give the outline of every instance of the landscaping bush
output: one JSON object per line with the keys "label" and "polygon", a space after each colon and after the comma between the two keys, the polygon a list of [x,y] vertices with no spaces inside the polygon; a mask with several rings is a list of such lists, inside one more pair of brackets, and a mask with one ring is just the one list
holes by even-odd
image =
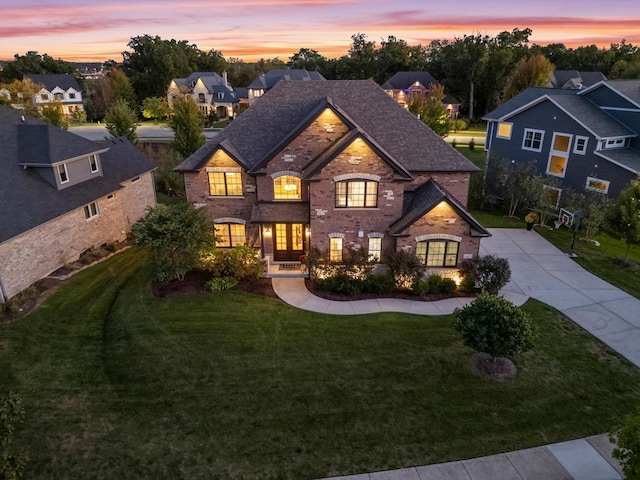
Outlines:
{"label": "landscaping bush", "polygon": [[464,293],[472,293],[476,290],[475,283],[471,278],[467,277],[463,277],[459,286],[459,290]]}
{"label": "landscaping bush", "polygon": [[351,278],[349,275],[342,273],[337,274],[323,279],[316,280],[316,287],[318,290],[342,294],[350,296],[355,296],[362,292],[363,282],[365,281]]}
{"label": "landscaping bush", "polygon": [[472,260],[467,260],[462,262],[460,270],[463,277],[478,287],[492,294],[497,294],[499,290],[507,284],[511,277],[511,271],[507,259],[501,258],[494,255],[487,255],[478,257]]}
{"label": "landscaping bush", "polygon": [[217,277],[210,280],[205,283],[205,290],[213,292],[218,291],[229,290],[233,288],[238,284],[238,280],[232,277],[226,276],[222,277]]}
{"label": "landscaping bush", "polygon": [[426,266],[413,252],[405,251],[389,252],[386,256],[385,262],[389,269],[389,272],[396,284],[397,288],[404,290],[410,290],[415,282],[422,278],[426,270]]}
{"label": "landscaping bush", "polygon": [[435,274],[430,276],[426,279],[421,279],[414,282],[411,290],[415,295],[422,296],[430,294],[449,294],[455,292],[456,288],[456,284],[452,279],[443,277],[439,275]]}
{"label": "landscaping bush", "polygon": [[388,294],[393,293],[396,289],[395,280],[390,276],[385,274],[381,275],[377,274],[369,274],[364,280],[362,286],[362,291],[366,293],[379,294]]}
{"label": "landscaping bush", "polygon": [[465,119],[458,119],[454,120],[453,125],[454,130],[467,130],[469,126],[468,121]]}
{"label": "landscaping bush", "polygon": [[223,250],[215,248],[205,253],[201,256],[201,268],[210,272],[216,277],[232,277],[238,280],[243,280],[254,281],[261,277],[264,273],[264,266],[259,257],[258,251],[248,246],[242,245]]}
{"label": "landscaping bush", "polygon": [[472,303],[462,308],[455,309],[454,314],[457,318],[454,327],[462,334],[464,344],[478,352],[486,353],[494,357],[506,357],[529,350],[533,347],[532,339],[533,335],[529,317],[526,312],[502,297],[492,295],[483,291]]}
{"label": "landscaping bush", "polygon": [[468,145],[469,150],[473,151],[475,148],[476,144],[474,138],[471,138]]}
{"label": "landscaping bush", "polygon": [[621,465],[625,479],[632,480],[640,480],[640,408],[635,415],[628,415],[622,424],[614,429],[609,436],[610,441],[616,445],[613,451],[613,457],[617,459]]}

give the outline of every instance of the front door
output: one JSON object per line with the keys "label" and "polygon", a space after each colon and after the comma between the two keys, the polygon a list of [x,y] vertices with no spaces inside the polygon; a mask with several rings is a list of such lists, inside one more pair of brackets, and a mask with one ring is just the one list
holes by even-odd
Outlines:
{"label": "front door", "polygon": [[300,257],[304,252],[305,246],[305,225],[300,223],[288,224],[275,224],[274,234],[275,232],[274,245],[275,243],[274,258],[275,261],[299,261]]}

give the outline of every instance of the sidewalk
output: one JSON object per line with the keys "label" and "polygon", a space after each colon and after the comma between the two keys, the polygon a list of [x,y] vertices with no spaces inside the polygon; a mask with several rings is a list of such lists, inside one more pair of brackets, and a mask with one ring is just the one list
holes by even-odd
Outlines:
{"label": "sidewalk", "polygon": [[[640,301],[586,271],[565,253],[556,248],[535,232],[522,229],[490,229],[493,237],[481,239],[480,255],[495,254],[508,259],[512,272],[512,279],[501,291],[501,295],[520,306],[532,297],[556,308],[586,330],[640,368]],[[447,463],[331,478],[331,480],[592,480],[622,480],[620,465],[611,456],[612,447],[605,433],[597,436],[496,455]],[[424,315],[439,315],[452,313],[454,309],[470,302],[470,298],[458,298],[432,302],[391,299],[380,299],[346,302],[329,301],[312,295],[306,288],[302,278],[272,278],[273,288],[283,301],[298,308],[335,315],[352,315],[390,311]]]}

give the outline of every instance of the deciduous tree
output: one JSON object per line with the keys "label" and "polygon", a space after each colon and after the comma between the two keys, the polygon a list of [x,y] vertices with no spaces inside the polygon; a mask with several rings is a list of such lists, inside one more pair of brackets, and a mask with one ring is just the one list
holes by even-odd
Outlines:
{"label": "deciduous tree", "polygon": [[144,118],[152,118],[156,124],[159,119],[164,119],[170,114],[171,110],[165,97],[149,97],[144,100],[142,106],[142,113]]}
{"label": "deciduous tree", "polygon": [[530,87],[543,87],[549,84],[550,75],[553,73],[554,68],[550,61],[540,54],[536,54],[526,58],[522,58],[515,66],[514,70],[508,78],[503,94],[503,101],[507,101],[526,89]]}
{"label": "deciduous tree", "polygon": [[451,129],[451,121],[443,101],[445,97],[444,86],[436,84],[430,84],[427,95],[415,95],[409,106],[409,110],[413,113],[419,116],[420,120],[433,130],[437,134],[442,137],[445,137]]}
{"label": "deciduous tree", "polygon": [[137,143],[137,137],[136,133],[137,125],[137,118],[134,112],[124,100],[118,100],[108,111],[105,117],[106,127],[109,133],[116,138],[122,136],[127,138],[133,144]]}
{"label": "deciduous tree", "polygon": [[172,148],[184,158],[188,157],[205,143],[203,122],[203,118],[197,106],[191,97],[186,96],[176,98],[173,102],[173,111],[170,120],[170,126],[173,130],[175,134],[172,144]]}
{"label": "deciduous tree", "polygon": [[640,177],[631,181],[628,187],[621,192],[616,200],[609,213],[609,219],[611,228],[614,235],[625,240],[627,248],[624,260],[627,264],[631,247],[633,244],[640,244]]}

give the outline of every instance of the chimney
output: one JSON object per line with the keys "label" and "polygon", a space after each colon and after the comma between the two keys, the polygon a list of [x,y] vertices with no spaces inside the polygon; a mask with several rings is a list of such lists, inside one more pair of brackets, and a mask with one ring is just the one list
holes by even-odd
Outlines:
{"label": "chimney", "polygon": [[223,71],[222,75],[223,81],[224,86],[227,87],[229,86],[228,81],[227,71]]}

